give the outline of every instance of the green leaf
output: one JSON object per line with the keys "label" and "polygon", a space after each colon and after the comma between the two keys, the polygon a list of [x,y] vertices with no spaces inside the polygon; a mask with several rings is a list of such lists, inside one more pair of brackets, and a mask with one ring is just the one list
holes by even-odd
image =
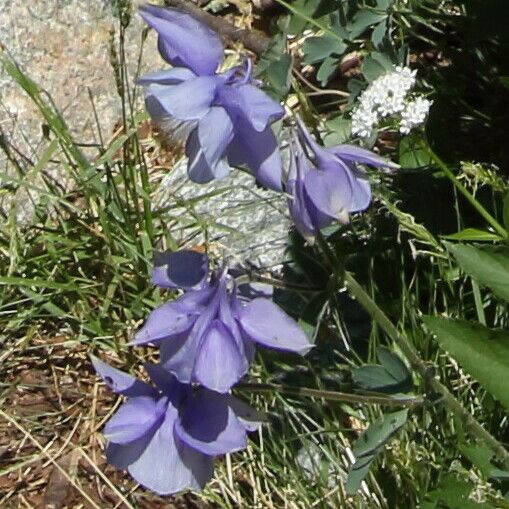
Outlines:
{"label": "green leaf", "polygon": [[377,351],[378,358],[382,365],[364,365],[352,371],[352,380],[361,388],[370,391],[374,391],[390,393],[400,392],[406,392],[411,389],[410,378],[410,373],[404,363],[393,353],[383,347],[379,347]]}
{"label": "green leaf", "polygon": [[442,317],[426,316],[422,319],[428,328],[436,337],[441,347],[449,352],[460,364],[472,376],[491,394],[509,409],[509,392],[507,388],[507,378],[509,371],[509,331],[490,329],[479,324],[460,320],[455,320]]}
{"label": "green leaf", "polygon": [[351,40],[357,37],[361,34],[370,26],[379,23],[387,18],[387,14],[384,12],[378,12],[371,10],[360,10],[354,17],[352,21],[348,26],[349,31]]}
{"label": "green leaf", "polygon": [[352,378],[355,384],[364,389],[370,391],[381,391],[382,389],[390,387],[398,383],[382,365],[367,364],[352,371]]}
{"label": "green leaf", "polygon": [[493,506],[483,503],[476,503],[469,498],[475,486],[470,481],[466,480],[460,479],[454,474],[447,474],[443,476],[437,489],[425,496],[435,503],[445,504],[448,509],[493,509]]}
{"label": "green leaf", "polygon": [[459,232],[448,235],[442,236],[443,239],[452,240],[480,241],[491,241],[489,242],[504,240],[500,236],[494,233],[487,231],[474,228],[467,228]]}
{"label": "green leaf", "polygon": [[346,49],[346,45],[344,43],[340,43],[336,38],[326,34],[326,35],[318,37],[311,37],[306,39],[303,46],[304,57],[303,62],[305,64],[312,64],[323,60],[333,54],[336,55],[342,55]]}
{"label": "green leaf", "polygon": [[469,245],[447,243],[444,245],[453,255],[462,270],[477,281],[480,285],[489,287],[495,295],[509,302],[509,247],[505,246],[488,246],[476,247]]}
{"label": "green leaf", "polygon": [[344,116],[337,116],[325,122],[325,126],[327,133],[324,137],[323,142],[326,147],[330,147],[336,145],[344,143],[350,138],[351,132],[351,120],[343,117]]}
{"label": "green leaf", "polygon": [[361,67],[362,73],[368,82],[372,82],[373,81],[386,72],[385,67],[371,56],[372,55],[367,55],[364,59]]}
{"label": "green leaf", "polygon": [[34,279],[30,279],[21,277],[7,276],[0,276],[0,285],[24,286],[29,287],[35,287],[53,289],[72,290],[76,290],[79,288],[77,286],[71,283],[62,283],[54,282],[46,280]]}
{"label": "green leaf", "polygon": [[399,152],[399,163],[402,168],[411,169],[420,168],[428,166],[432,163],[432,159],[425,146],[425,144],[421,138],[409,137],[405,137],[400,141]]}
{"label": "green leaf", "polygon": [[408,414],[408,409],[383,415],[381,418],[371,423],[358,439],[353,446],[353,453],[356,459],[349,471],[347,481],[345,487],[347,494],[352,495],[356,493],[367,474],[372,463],[377,455],[392,436],[405,424]]}
{"label": "green leaf", "polygon": [[256,67],[255,74],[256,77],[264,79],[268,86],[266,91],[277,99],[282,99],[288,92],[290,88],[291,76],[291,56],[285,52],[286,46],[286,34],[281,33],[272,38],[268,48],[261,57]]}
{"label": "green leaf", "polygon": [[291,3],[292,13],[288,27],[288,34],[295,35],[301,35],[309,21],[309,19],[313,19],[314,14],[320,4],[321,0],[296,0]]}
{"label": "green leaf", "polygon": [[278,98],[283,98],[288,92],[290,88],[291,78],[291,56],[285,53],[281,58],[270,63],[265,72],[265,78],[270,87],[272,88]]}
{"label": "green leaf", "polygon": [[462,454],[472,462],[481,472],[486,479],[490,478],[491,473],[494,469],[491,460],[494,454],[490,449],[479,444],[474,443],[468,444],[464,443],[459,445],[459,448]]}
{"label": "green leaf", "polygon": [[327,57],[322,63],[317,73],[317,78],[320,82],[322,86],[326,85],[330,78],[337,68],[339,61],[338,59],[331,57]]}
{"label": "green leaf", "polygon": [[380,76],[392,70],[393,66],[392,62],[388,57],[381,53],[377,52],[372,52],[364,58],[362,66],[362,72],[365,77],[370,83]]}
{"label": "green leaf", "polygon": [[371,40],[376,47],[380,46],[381,42],[382,43],[387,31],[387,22],[388,21],[384,20],[378,24],[374,29],[371,36]]}
{"label": "green leaf", "polygon": [[394,353],[382,346],[377,349],[377,356],[379,361],[389,374],[399,383],[403,382],[410,377],[410,373],[403,361]]}

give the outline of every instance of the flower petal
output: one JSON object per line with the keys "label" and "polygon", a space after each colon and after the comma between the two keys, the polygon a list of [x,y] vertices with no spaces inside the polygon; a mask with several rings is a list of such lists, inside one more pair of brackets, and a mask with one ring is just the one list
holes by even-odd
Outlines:
{"label": "flower petal", "polygon": [[128,374],[110,366],[94,356],[90,356],[91,358],[92,364],[97,374],[103,379],[106,384],[113,392],[131,397],[142,396],[149,396],[154,397],[157,395],[157,391],[149,385]]}
{"label": "flower petal", "polygon": [[130,343],[134,345],[146,344],[152,342],[157,343],[164,339],[177,336],[191,329],[196,319],[196,316],[180,306],[178,300],[168,302],[151,312],[144,325],[135,335],[134,340]]}
{"label": "flower petal", "polygon": [[223,46],[218,35],[206,25],[197,20],[189,14],[173,9],[165,9],[151,5],[147,5],[140,8],[140,14],[146,23],[158,32],[159,36],[158,44],[161,55],[166,61],[175,66],[181,66],[189,68],[199,75],[209,75],[214,73],[223,59]]}
{"label": "flower petal", "polygon": [[244,374],[247,372],[255,354],[255,347],[252,342],[244,338],[238,324],[237,317],[242,305],[237,292],[235,289],[232,293],[223,292],[220,297],[220,302],[218,316],[219,319],[232,336],[240,353],[241,363],[238,367],[238,372]]}
{"label": "flower petal", "polygon": [[382,167],[399,168],[399,165],[393,163],[370,151],[353,145],[344,144],[328,148],[327,150],[343,160],[354,163],[358,163],[370,165],[377,167]]}
{"label": "flower petal", "polygon": [[363,178],[359,178],[352,175],[353,184],[352,187],[352,202],[350,206],[350,212],[359,212],[367,209],[371,201],[371,188],[370,184],[368,180]]}
{"label": "flower petal", "polygon": [[149,377],[159,390],[163,392],[166,396],[170,396],[173,392],[181,390],[182,388],[181,384],[178,381],[169,371],[159,364],[153,364],[148,362],[143,365]]}
{"label": "flower petal", "polygon": [[198,285],[204,281],[208,274],[209,270],[209,261],[207,255],[191,250],[181,250],[174,252],[157,253],[154,257],[154,267],[152,273],[152,281],[155,285],[166,288],[182,288],[187,289]]}
{"label": "flower petal", "polygon": [[203,342],[203,337],[207,330],[211,321],[217,312],[219,302],[215,297],[201,313],[196,320],[190,332],[175,340],[162,342],[160,349],[161,362],[165,368],[175,375],[180,382],[185,383],[190,383],[194,381],[194,373],[198,355],[198,351]]}
{"label": "flower petal", "polygon": [[204,308],[210,302],[216,291],[216,287],[210,285],[200,288],[189,290],[178,298],[176,301],[181,309],[185,310],[192,314],[200,314]]}
{"label": "flower petal", "polygon": [[159,111],[162,110],[173,117],[179,120],[199,120],[208,112],[214,99],[218,82],[218,78],[214,76],[201,76],[189,79],[175,85],[165,85],[156,83],[148,85],[145,90],[147,95],[146,102],[147,108],[152,115],[151,109],[157,111],[160,117]]}
{"label": "flower petal", "polygon": [[197,77],[190,69],[179,67],[169,69],[152,72],[145,75],[139,78],[136,83],[142,86],[147,86],[154,83],[162,85],[174,85]]}
{"label": "flower petal", "polygon": [[199,122],[197,127],[191,134],[186,145],[186,154],[189,159],[188,168],[189,177],[195,182],[202,183],[208,182],[214,179],[219,179],[225,177],[229,172],[229,166],[223,158],[227,147],[233,136],[233,125],[229,117],[224,108],[218,107],[211,107],[209,111]]}
{"label": "flower petal", "polygon": [[191,181],[200,184],[204,184],[212,181],[213,180],[219,180],[227,177],[230,172],[230,166],[225,159],[219,160],[212,168],[204,156],[198,141],[196,128],[189,136],[186,146],[186,154],[189,158],[188,169],[188,175]]}
{"label": "flower petal", "polygon": [[110,443],[106,450],[108,461],[119,468],[126,468],[135,480],[147,488],[161,495],[168,495],[188,488],[200,490],[213,475],[213,459],[190,448],[178,438],[174,436],[174,425],[177,415],[177,411],[170,407],[163,422],[154,432],[126,445],[122,445]]}
{"label": "flower petal", "polygon": [[272,99],[264,92],[257,87],[249,84],[243,84],[241,85],[224,85],[218,89],[218,101],[232,116],[236,117],[241,116],[245,122],[249,123],[252,128],[259,132],[263,131],[273,122],[280,119],[284,116],[284,110],[280,104]]}
{"label": "flower petal", "polygon": [[196,379],[199,383],[212,390],[223,393],[228,391],[247,371],[245,359],[232,332],[220,321],[216,319],[210,325],[204,335],[200,345],[194,371]]}
{"label": "flower petal", "polygon": [[337,164],[329,165],[323,168],[308,172],[304,179],[304,186],[307,194],[314,205],[320,212],[344,222],[348,222],[348,213],[350,209],[352,201],[352,185],[348,168],[338,160]]}
{"label": "flower petal", "polygon": [[105,437],[109,442],[124,444],[131,442],[142,437],[149,432],[152,428],[164,414],[164,409],[161,410],[154,398],[145,396],[129,398],[108,421],[103,431]]}
{"label": "flower petal", "polygon": [[294,224],[297,230],[306,240],[311,241],[316,235],[317,231],[307,207],[306,196],[304,190],[304,182],[301,180],[291,180],[287,182],[287,191],[290,195],[288,199],[288,208]]}
{"label": "flower petal", "polygon": [[175,430],[178,435],[185,443],[204,454],[215,455],[225,454],[243,449],[247,444],[246,429],[238,419],[233,411],[229,406],[227,396],[206,389],[202,389],[186,402],[185,410],[180,419],[176,421]]}
{"label": "flower petal", "polygon": [[259,298],[252,301],[242,308],[239,321],[242,328],[249,338],[265,346],[277,349],[291,351],[303,354],[307,353],[313,346],[297,323],[274,303],[266,299]]}
{"label": "flower petal", "polygon": [[276,138],[269,125],[262,133],[257,131],[244,121],[237,119],[234,123],[234,136],[228,148],[227,154],[230,165],[235,166],[246,165],[257,180],[263,185],[276,191],[282,191],[282,168],[281,159]]}

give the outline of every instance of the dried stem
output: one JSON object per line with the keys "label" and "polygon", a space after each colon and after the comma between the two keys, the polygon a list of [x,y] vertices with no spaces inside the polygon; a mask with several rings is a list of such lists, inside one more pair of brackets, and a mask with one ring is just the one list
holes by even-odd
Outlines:
{"label": "dried stem", "polygon": [[187,12],[200,21],[206,24],[221,36],[235,42],[240,42],[248,49],[257,55],[263,54],[268,48],[270,39],[260,33],[245,29],[238,28],[224,19],[215,16],[202,10],[198,6],[187,0],[165,0],[165,5]]}

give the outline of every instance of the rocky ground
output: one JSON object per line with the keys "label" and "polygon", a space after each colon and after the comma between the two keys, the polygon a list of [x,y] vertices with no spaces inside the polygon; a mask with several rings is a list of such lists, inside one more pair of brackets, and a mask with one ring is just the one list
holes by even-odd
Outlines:
{"label": "rocky ground", "polygon": [[[92,100],[96,108],[103,137],[107,140],[120,120],[121,104],[116,91],[114,76],[110,60],[110,41],[113,34],[118,31],[118,19],[115,15],[113,0],[36,0],[28,3],[23,0],[0,0],[0,43],[30,77],[48,92],[68,124],[75,139],[81,143],[99,143],[99,130],[93,114]],[[231,184],[231,191],[220,194],[217,198],[197,205],[196,212],[216,221],[217,226],[229,220],[230,231],[213,226],[209,236],[230,254],[263,266],[273,266],[281,261],[289,222],[280,211],[284,208],[281,199],[261,190],[253,191],[252,178],[236,171],[232,181],[209,184],[206,188],[206,192]],[[31,160],[36,161],[44,142],[41,119],[35,105],[0,69],[0,128],[5,139]],[[125,53],[133,77],[140,53],[142,23],[134,9],[142,1],[132,1],[133,14],[126,34]],[[177,188],[179,197],[185,198],[205,191],[185,182],[185,166],[181,165],[165,179],[162,194]],[[154,34],[150,34],[143,48],[142,73],[162,67],[164,63],[157,53]],[[12,171],[2,152],[0,152],[0,172]]]}

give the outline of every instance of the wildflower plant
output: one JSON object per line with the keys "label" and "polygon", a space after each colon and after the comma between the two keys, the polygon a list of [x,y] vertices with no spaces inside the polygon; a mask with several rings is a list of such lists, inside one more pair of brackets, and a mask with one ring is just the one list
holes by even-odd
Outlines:
{"label": "wildflower plant", "polygon": [[[128,398],[107,423],[103,432],[108,443],[106,453],[110,463],[126,470],[142,485],[160,494],[174,493],[183,489],[203,487],[213,472],[213,457],[246,447],[246,434],[261,425],[255,410],[231,395],[231,391],[248,372],[254,358],[256,344],[273,349],[305,355],[313,346],[297,322],[271,301],[271,292],[262,292],[238,281],[225,263],[211,270],[209,257],[189,249],[155,256],[152,283],[162,288],[183,290],[182,294],[154,310],[131,342],[132,346],[151,345],[159,349],[160,364],[144,366],[155,386],[147,384],[94,359],[96,371],[113,391]],[[283,108],[262,91],[252,77],[251,62],[247,57],[243,64],[218,73],[224,49],[216,33],[185,12],[148,5],[140,9],[141,16],[158,34],[158,46],[161,56],[175,67],[146,75],[137,81],[145,88],[147,108],[153,119],[185,140],[189,177],[198,184],[226,176],[231,166],[245,164],[260,183],[274,190],[287,192],[290,213],[298,231],[310,242],[332,221],[348,222],[350,213],[366,210],[371,200],[370,185],[362,166],[389,167],[393,165],[370,151],[349,145],[322,148],[313,138],[301,120],[297,118],[297,133],[290,142],[290,162],[284,177],[277,142],[270,124],[283,117]]]}
{"label": "wildflower plant", "polygon": [[[212,478],[214,458],[246,448],[249,433],[259,429],[265,416],[232,394],[247,384],[257,346],[305,356],[314,346],[298,322],[272,301],[272,291],[253,287],[223,260],[215,260],[200,252],[184,249],[155,256],[152,280],[153,285],[181,293],[151,312],[132,340],[131,346],[155,346],[160,362],[145,365],[151,385],[93,358],[93,366],[111,390],[127,399],[105,425],[106,455],[110,463],[129,472],[137,482],[163,496],[186,489],[201,489]],[[352,214],[368,209],[373,197],[368,169],[395,169],[399,166],[371,151],[346,143],[325,147],[319,141],[319,130],[313,136],[298,115],[289,114],[285,126],[290,135],[288,164],[284,169],[272,123],[283,118],[286,110],[262,90],[262,83],[254,78],[251,61],[247,55],[240,65],[222,71],[223,45],[215,32],[186,12],[149,5],[139,9],[143,20],[157,32],[159,53],[173,67],[144,76],[137,81],[144,87],[147,111],[171,135],[185,142],[189,178],[198,184],[228,176],[231,167],[245,166],[261,185],[285,194],[289,213],[299,234],[310,244],[316,242],[330,272],[327,291],[335,297],[345,286],[424,379],[456,417],[469,422],[470,434],[483,440],[509,464],[509,454],[456,400],[439,379],[429,379],[428,368],[407,336],[399,331],[366,291],[361,287],[323,235],[322,230],[336,221],[347,225]],[[356,492],[380,449],[406,422],[410,407],[424,405],[424,397],[412,395],[412,376],[404,361],[382,348],[378,350],[380,365],[359,367],[352,375],[358,391],[351,394],[270,384],[252,388],[340,401],[405,407],[395,412],[383,415],[364,431],[355,444],[346,489],[351,494]],[[411,95],[416,79],[415,72],[406,67],[397,67],[375,80],[360,96],[352,115],[351,133],[366,139],[384,122],[396,122],[403,136],[424,122],[432,101]],[[449,337],[446,329],[457,326],[442,320],[428,317],[424,322],[439,336]],[[472,199],[465,188],[451,175],[447,167],[429,148],[429,153],[467,199]],[[508,232],[479,205],[475,206],[503,239]],[[465,270],[477,273],[467,262]],[[496,396],[504,401],[505,396],[495,390]],[[450,248],[459,259],[463,255]]]}

